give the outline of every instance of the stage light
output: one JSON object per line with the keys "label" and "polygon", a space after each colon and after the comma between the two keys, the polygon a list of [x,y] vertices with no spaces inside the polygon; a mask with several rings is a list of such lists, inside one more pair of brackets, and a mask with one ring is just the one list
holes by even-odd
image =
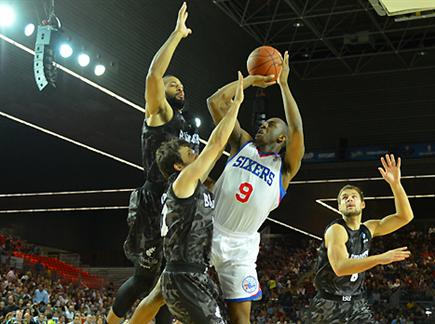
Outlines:
{"label": "stage light", "polygon": [[71,56],[73,54],[73,50],[71,46],[68,44],[64,43],[60,46],[59,50],[60,54],[63,58],[67,58]]}
{"label": "stage light", "polygon": [[100,64],[99,64],[95,66],[94,72],[96,76],[100,76],[104,74],[106,69],[104,65]]}
{"label": "stage light", "polygon": [[15,13],[13,9],[13,8],[8,5],[4,4],[0,4],[0,26],[5,26],[5,27],[9,26],[13,24],[15,20]]}
{"label": "stage light", "polygon": [[195,121],[196,126],[198,129],[201,125],[201,119],[197,117],[196,116]]}
{"label": "stage light", "polygon": [[35,29],[35,25],[31,23],[30,23],[26,25],[24,31],[25,36],[29,37],[34,33]]}
{"label": "stage light", "polygon": [[89,55],[83,53],[78,56],[78,62],[80,66],[85,67],[90,64],[90,59]]}

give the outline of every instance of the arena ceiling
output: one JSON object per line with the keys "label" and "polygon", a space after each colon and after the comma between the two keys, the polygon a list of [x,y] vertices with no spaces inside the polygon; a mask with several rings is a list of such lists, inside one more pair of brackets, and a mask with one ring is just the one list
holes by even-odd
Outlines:
{"label": "arena ceiling", "polygon": [[372,4],[378,1],[358,0],[353,1],[337,0],[215,0],[214,4],[218,7],[260,44],[268,44],[282,50],[288,49],[291,54],[291,61],[295,72],[303,79],[322,78],[341,75],[354,75],[425,69],[435,67],[434,51],[435,47],[435,26],[433,18],[423,19],[421,13],[410,20],[409,15],[400,18],[379,15]]}
{"label": "arena ceiling", "polygon": [[[0,193],[13,195],[0,197],[0,209],[16,212],[0,214],[1,226],[18,228],[33,241],[36,233],[53,227],[67,226],[69,230],[61,235],[86,246],[84,236],[96,237],[102,250],[108,247],[104,244],[107,233],[111,232],[113,244],[120,247],[126,233],[125,217],[129,191],[76,194],[16,196],[17,193],[62,192],[96,190],[130,189],[140,185],[143,178],[140,166],[140,131],[144,113],[137,108],[143,107],[143,86],[147,67],[156,51],[172,29],[179,3],[171,0],[135,1],[114,1],[56,0],[56,13],[62,20],[66,30],[73,38],[89,42],[87,47],[106,53],[115,63],[102,79],[65,61],[61,63],[129,101],[125,103],[63,72],[59,72],[57,88],[39,93],[33,79],[32,56],[4,40],[0,40],[0,138],[1,170]],[[203,119],[202,137],[206,139],[213,125],[204,106],[207,95],[234,78],[236,69],[244,69],[245,59],[251,50],[261,44],[273,45],[282,51],[289,49],[292,56],[292,66],[297,75],[292,76],[304,116],[307,148],[324,146],[322,140],[344,127],[348,134],[364,121],[365,129],[354,132],[367,142],[380,141],[378,129],[390,127],[389,115],[394,114],[394,123],[402,123],[393,138],[389,129],[383,131],[382,136],[389,136],[388,142],[393,143],[407,136],[417,139],[435,140],[435,113],[433,109],[435,85],[432,76],[434,65],[434,18],[395,23],[391,18],[378,16],[366,1],[255,1],[193,0],[188,2],[190,25],[194,32],[191,40],[182,43],[171,64],[171,73],[183,75],[192,111]],[[323,226],[338,215],[315,201],[332,198],[346,181],[330,181],[334,179],[364,178],[356,182],[373,200],[368,203],[367,215],[377,217],[395,210],[392,199],[373,199],[391,195],[388,186],[378,178],[377,161],[304,164],[282,205],[272,216],[279,221],[320,236]],[[344,115],[336,99],[348,83],[347,93],[357,93],[360,104],[355,103],[359,110],[372,105],[371,95],[393,91],[373,107],[374,117],[354,110]],[[403,180],[410,195],[434,195],[435,177],[410,178]],[[429,158],[405,161],[403,171],[406,176],[435,174],[435,160]],[[417,219],[433,219],[435,197],[413,198]],[[132,163],[127,164],[29,126],[27,122]],[[15,2],[23,16],[38,18],[42,15],[39,6],[24,0]],[[33,42],[15,30],[0,31],[32,49]],[[393,71],[402,77],[389,89],[376,83],[388,79]],[[86,208],[82,211],[28,211],[52,208]],[[240,112],[242,123],[249,123],[252,114],[248,110]],[[328,119],[337,119],[339,126],[324,127]],[[320,101],[331,100],[324,108],[319,109],[315,97]],[[370,90],[360,89],[361,84],[376,84]],[[53,240],[57,237],[37,236],[39,240]],[[64,248],[74,249],[59,237]],[[336,81],[337,76],[354,76]],[[382,102],[391,99],[395,100],[393,105]],[[277,224],[273,231],[286,228]],[[375,74],[372,80],[362,74]],[[307,180],[326,180],[322,182],[302,182]],[[112,208],[94,210],[93,206]],[[413,90],[406,95],[410,83]],[[412,127],[406,126],[415,120]],[[334,202],[326,200],[333,207]]]}

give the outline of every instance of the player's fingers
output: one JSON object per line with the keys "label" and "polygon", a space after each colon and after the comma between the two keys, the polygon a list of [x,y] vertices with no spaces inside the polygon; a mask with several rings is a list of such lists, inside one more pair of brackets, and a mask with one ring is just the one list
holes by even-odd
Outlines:
{"label": "player's fingers", "polygon": [[386,161],[389,167],[390,165],[391,167],[391,160],[389,155],[387,153],[385,156]]}
{"label": "player's fingers", "polygon": [[382,177],[385,177],[386,173],[385,173],[384,169],[383,169],[380,167],[378,167],[379,172],[380,172]]}
{"label": "player's fingers", "polygon": [[390,157],[391,162],[394,167],[396,164],[395,158],[393,154],[391,154]]}
{"label": "player's fingers", "polygon": [[186,2],[183,2],[183,3],[179,11],[179,17],[180,15],[181,17],[186,10],[186,6],[187,8]]}
{"label": "player's fingers", "polygon": [[384,170],[387,170],[388,166],[384,158],[385,157],[381,157],[381,162],[384,168]]}
{"label": "player's fingers", "polygon": [[397,166],[400,170],[401,164],[401,158],[399,157],[398,156]]}

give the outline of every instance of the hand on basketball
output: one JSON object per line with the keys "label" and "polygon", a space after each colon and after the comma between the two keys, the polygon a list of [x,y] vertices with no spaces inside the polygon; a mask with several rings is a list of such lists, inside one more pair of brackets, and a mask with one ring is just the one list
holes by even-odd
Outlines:
{"label": "hand on basketball", "polygon": [[233,101],[236,103],[240,104],[243,102],[244,98],[244,82],[242,73],[239,70],[238,75],[238,80],[237,87],[234,99]]}
{"label": "hand on basketball", "polygon": [[186,26],[186,22],[188,15],[186,2],[183,2],[183,4],[180,9],[178,13],[178,17],[176,25],[175,31],[180,33],[183,38],[184,38],[191,34],[192,30]]}
{"label": "hand on basketball", "polygon": [[398,160],[396,165],[396,163],[395,158],[393,154],[386,154],[385,157],[381,157],[381,161],[383,168],[381,167],[377,168],[384,179],[388,184],[392,185],[400,183],[401,173],[400,168],[401,164],[401,160],[399,156]]}
{"label": "hand on basketball", "polygon": [[281,70],[279,74],[278,73],[278,77],[277,81],[279,85],[283,85],[287,83],[288,78],[289,74],[289,56],[288,51],[285,51],[283,61]]}
{"label": "hand on basketball", "polygon": [[407,248],[408,247],[402,247],[400,248],[394,249],[386,252],[379,255],[380,259],[380,264],[384,265],[399,261],[402,261],[409,257],[411,253]]}
{"label": "hand on basketball", "polygon": [[252,86],[256,87],[265,88],[266,88],[276,83],[275,79],[275,75],[272,74],[267,76],[257,75],[253,75],[248,77],[252,78]]}

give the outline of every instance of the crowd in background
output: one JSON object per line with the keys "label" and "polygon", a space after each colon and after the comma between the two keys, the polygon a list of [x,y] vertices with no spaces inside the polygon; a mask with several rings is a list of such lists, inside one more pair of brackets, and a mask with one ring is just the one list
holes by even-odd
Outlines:
{"label": "crowd in background", "polygon": [[[413,256],[406,261],[383,266],[378,266],[366,272],[366,280],[367,294],[375,319],[374,323],[390,323],[394,324],[415,323],[435,323],[435,318],[433,314],[435,302],[435,252],[434,248],[435,238],[435,228],[425,228],[417,230],[410,227],[387,236],[373,238],[370,254],[381,253],[391,249],[407,245]],[[284,237],[263,242],[258,261],[258,270],[260,282],[263,292],[262,302],[254,303],[251,321],[258,324],[269,323],[302,323],[311,300],[316,293],[313,284],[315,263],[317,259],[317,249],[321,242],[313,239],[302,239],[298,247],[291,241]]]}
{"label": "crowd in background", "polygon": [[[372,242],[371,254],[379,253],[405,244],[413,252],[412,257],[407,261],[384,266],[379,266],[367,272],[366,283],[368,297],[375,317],[374,323],[429,323],[435,319],[430,313],[433,309],[435,297],[435,276],[434,247],[435,228],[403,230],[382,238],[375,238]],[[98,290],[84,287],[77,283],[71,283],[59,278],[56,273],[34,265],[28,269],[18,271],[5,262],[1,264],[0,279],[1,290],[0,307],[0,323],[42,324],[71,323],[104,323],[104,318],[111,306],[115,290],[112,283]],[[302,323],[311,299],[316,292],[313,286],[314,268],[320,242],[314,239],[300,238],[296,240],[291,236],[264,237],[258,259],[258,273],[263,295],[262,301],[253,303],[252,322],[257,324],[274,323]],[[0,241],[0,251],[3,256],[9,256],[15,247],[24,247],[28,253],[39,251],[34,246],[26,244],[17,245],[12,237]]]}

